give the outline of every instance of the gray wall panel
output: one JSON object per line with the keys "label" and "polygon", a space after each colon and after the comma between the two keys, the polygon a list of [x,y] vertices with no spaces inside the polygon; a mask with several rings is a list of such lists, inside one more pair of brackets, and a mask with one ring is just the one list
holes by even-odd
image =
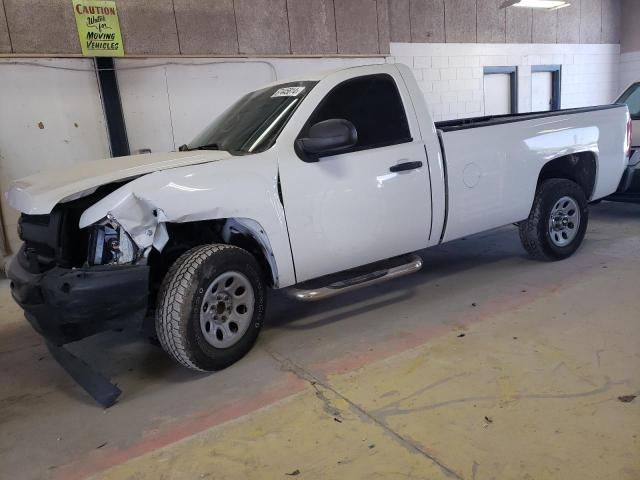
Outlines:
{"label": "gray wall panel", "polygon": [[379,52],[385,54],[389,54],[390,40],[389,9],[388,0],[377,0],[377,11],[378,33]]}
{"label": "gray wall panel", "polygon": [[345,54],[356,54],[379,53],[378,32],[377,7],[377,0],[334,0],[335,4],[336,23],[338,46],[338,53]]}
{"label": "gray wall panel", "polygon": [[601,11],[602,7],[601,0],[581,0],[581,12],[580,19],[581,23],[580,28],[580,43],[589,44],[600,43],[602,39],[601,31],[602,25],[602,15]]}
{"label": "gray wall panel", "polygon": [[411,26],[411,41],[417,43],[445,43],[444,0],[410,0],[411,18],[410,17]]}
{"label": "gray wall panel", "polygon": [[507,43],[532,43],[532,12],[530,9],[514,8],[508,8],[506,12],[506,39]]}
{"label": "gray wall panel", "polygon": [[571,0],[571,4],[569,7],[563,8],[557,11],[558,16],[558,20],[557,43],[580,43],[580,4],[581,0]]}
{"label": "gray wall panel", "polygon": [[553,11],[533,10],[532,29],[532,43],[556,43],[557,39],[557,11]]}
{"label": "gray wall panel", "polygon": [[335,17],[333,0],[287,0],[288,13],[291,39],[291,49],[293,54],[337,54],[337,48]]}
{"label": "gray wall panel", "polygon": [[500,7],[504,0],[477,0],[477,41],[480,43],[504,43],[506,40],[506,11]]}
{"label": "gray wall panel", "polygon": [[174,5],[181,53],[186,54],[238,54],[238,45],[233,0],[174,0]]}
{"label": "gray wall panel", "polygon": [[[390,42],[463,43],[618,43],[625,27],[622,14],[622,3],[635,11],[640,0],[572,0],[570,7],[554,12],[517,8],[500,9],[503,0],[153,0],[118,0],[118,7],[126,54],[174,55],[181,54],[201,55],[270,54],[280,55],[387,54]],[[70,54],[81,53],[70,0],[0,0],[0,44],[0,53],[31,54]],[[46,10],[48,15],[33,15],[33,11]]]}
{"label": "gray wall panel", "polygon": [[[25,53],[81,53],[80,46],[71,0],[5,0],[4,4],[14,52]],[[47,14],[33,14],[40,11]]]}
{"label": "gray wall panel", "polygon": [[238,33],[238,40],[240,53],[257,54],[286,54],[290,52],[289,26],[288,22],[286,0],[234,0]]}
{"label": "gray wall panel", "polygon": [[5,15],[3,0],[0,0],[0,53],[11,53],[11,45],[9,33],[8,26]]}
{"label": "gray wall panel", "polygon": [[410,0],[389,0],[389,11],[390,37],[392,42],[411,42],[411,25]]}
{"label": "gray wall panel", "polygon": [[117,0],[117,6],[119,19],[122,33],[125,52],[129,54],[168,54],[172,55],[180,54],[179,44],[173,8],[172,0],[156,0],[152,2],[141,2],[137,0]]}
{"label": "gray wall panel", "polygon": [[477,23],[476,0],[445,0],[445,38],[447,43],[473,43],[477,41]]}
{"label": "gray wall panel", "polygon": [[640,5],[638,5],[638,0],[623,0],[622,5],[621,49],[622,53],[633,52],[640,52],[640,30],[637,26],[638,12],[640,9]]}
{"label": "gray wall panel", "polygon": [[[622,21],[622,2],[619,0],[602,0],[602,43],[619,43],[621,39]],[[640,2],[636,5],[637,13],[640,14]],[[640,19],[636,15],[635,20],[636,24]]]}

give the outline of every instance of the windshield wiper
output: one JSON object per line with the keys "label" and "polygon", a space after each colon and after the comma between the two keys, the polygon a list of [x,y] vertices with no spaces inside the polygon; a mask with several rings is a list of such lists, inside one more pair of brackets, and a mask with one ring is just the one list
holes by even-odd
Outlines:
{"label": "windshield wiper", "polygon": [[216,143],[209,143],[211,144],[207,144],[195,147],[194,150],[220,150],[220,146]]}
{"label": "windshield wiper", "polygon": [[212,143],[210,144],[206,144],[204,145],[191,148],[186,144],[181,145],[178,149],[178,151],[183,151],[204,150],[220,150],[220,146],[216,143]]}

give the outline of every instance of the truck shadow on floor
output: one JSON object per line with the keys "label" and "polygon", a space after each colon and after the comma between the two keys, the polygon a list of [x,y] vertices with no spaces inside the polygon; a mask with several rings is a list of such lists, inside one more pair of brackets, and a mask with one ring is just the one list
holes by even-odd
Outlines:
{"label": "truck shadow on floor", "polygon": [[640,222],[640,204],[624,203],[604,201],[598,204],[589,206],[590,220],[595,220],[606,223],[611,222]]}
{"label": "truck shadow on floor", "polygon": [[[265,329],[273,328],[291,330],[309,330],[340,321],[352,316],[366,313],[385,306],[406,301],[415,296],[417,287],[433,285],[434,291],[439,287],[438,282],[450,276],[507,260],[512,260],[518,264],[526,260],[526,255],[519,242],[517,230],[512,227],[505,227],[498,230],[454,241],[438,247],[434,247],[417,252],[423,260],[423,266],[420,271],[411,275],[321,301],[305,303],[290,298],[284,292],[272,291]],[[506,272],[513,267],[510,263],[504,267]],[[304,321],[311,317],[320,317],[312,321]]]}

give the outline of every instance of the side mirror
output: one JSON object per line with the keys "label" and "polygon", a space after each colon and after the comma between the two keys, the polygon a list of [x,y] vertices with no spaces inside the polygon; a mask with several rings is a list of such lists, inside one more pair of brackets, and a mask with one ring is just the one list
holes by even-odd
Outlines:
{"label": "side mirror", "polygon": [[338,153],[355,145],[358,138],[356,128],[350,121],[343,119],[329,119],[315,124],[309,129],[308,137],[296,140],[296,147],[297,153],[301,155],[305,161],[313,162],[317,161],[320,157]]}

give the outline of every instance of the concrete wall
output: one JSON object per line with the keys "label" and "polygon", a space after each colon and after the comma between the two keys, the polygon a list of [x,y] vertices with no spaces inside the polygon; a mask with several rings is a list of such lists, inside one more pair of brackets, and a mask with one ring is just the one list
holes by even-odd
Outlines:
{"label": "concrete wall", "polygon": [[518,70],[518,106],[520,112],[531,111],[531,65],[562,65],[561,109],[610,103],[614,100],[618,92],[620,45],[536,44],[441,44],[391,43],[391,55],[386,61],[404,63],[411,67],[433,115],[436,121],[484,115],[483,66],[516,66]]}
{"label": "concrete wall", "polygon": [[[545,11],[517,8],[499,9],[504,0],[389,0],[390,10],[389,14],[391,38],[392,42],[433,43],[578,43],[620,43],[621,0],[571,0],[571,6],[557,11]],[[630,3],[638,0],[623,0]]]}
{"label": "concrete wall", "polygon": [[[126,55],[259,55],[382,54],[389,52],[389,15],[388,0],[125,0],[117,0],[118,10]],[[80,47],[70,0],[0,0],[0,53],[29,54],[80,54]]]}

